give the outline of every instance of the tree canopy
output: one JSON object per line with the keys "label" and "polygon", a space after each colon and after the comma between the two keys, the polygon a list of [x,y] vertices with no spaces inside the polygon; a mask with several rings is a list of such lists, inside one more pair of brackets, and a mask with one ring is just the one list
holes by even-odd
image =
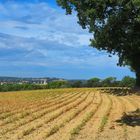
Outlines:
{"label": "tree canopy", "polygon": [[78,19],[78,23],[82,26],[83,29],[89,28],[89,32],[93,33],[93,37],[91,40],[91,45],[99,50],[104,50],[113,55],[115,54],[119,56],[119,58],[118,65],[122,66],[127,65],[136,73],[136,85],[140,87],[140,0],[57,0],[58,4],[64,9],[66,9],[66,14],[72,14],[72,11],[76,11]]}
{"label": "tree canopy", "polygon": [[127,76],[125,76],[121,81],[120,85],[126,87],[134,87],[135,81],[135,79],[131,77]]}
{"label": "tree canopy", "polygon": [[93,79],[89,79],[87,82],[87,86],[90,87],[99,87],[100,85],[100,79],[98,78],[91,78]]}

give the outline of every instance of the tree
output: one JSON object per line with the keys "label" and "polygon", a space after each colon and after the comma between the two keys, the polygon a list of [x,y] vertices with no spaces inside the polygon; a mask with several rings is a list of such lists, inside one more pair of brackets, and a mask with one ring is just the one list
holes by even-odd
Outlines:
{"label": "tree", "polygon": [[71,87],[78,88],[83,87],[83,85],[82,81],[78,80],[76,81],[75,81],[71,83]]}
{"label": "tree", "polygon": [[89,79],[87,82],[87,87],[99,87],[100,85],[100,79],[98,78],[91,78],[93,79]]}
{"label": "tree", "polygon": [[102,86],[104,87],[108,87],[117,86],[115,85],[116,81],[116,77],[109,77],[105,79],[102,81]]}
{"label": "tree", "polygon": [[49,88],[53,88],[51,89],[56,88],[62,88],[67,87],[68,82],[66,81],[51,81],[53,82],[49,82],[47,86]]}
{"label": "tree", "polygon": [[136,86],[140,87],[140,0],[57,0],[58,4],[64,9],[66,9],[66,14],[72,14],[72,11],[76,11],[78,19],[78,22],[84,29],[88,28],[89,32],[93,33],[93,39],[91,39],[91,45],[99,50],[104,50],[111,54],[111,56],[115,54],[117,54],[119,57],[118,65],[122,66],[126,65],[130,66],[132,70],[136,73]]}
{"label": "tree", "polygon": [[134,87],[136,81],[135,78],[133,78],[129,76],[125,76],[122,80],[120,84],[121,86],[128,87]]}

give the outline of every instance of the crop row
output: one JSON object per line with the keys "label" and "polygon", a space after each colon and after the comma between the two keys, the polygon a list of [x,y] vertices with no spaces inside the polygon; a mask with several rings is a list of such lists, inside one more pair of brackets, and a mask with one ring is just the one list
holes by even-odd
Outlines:
{"label": "crop row", "polygon": [[[59,96],[57,99],[53,100],[52,99],[49,103],[49,101],[39,105],[36,107],[26,109],[26,113],[25,111],[24,113],[25,109],[18,111],[11,112],[7,114],[8,113],[1,115],[3,116],[0,116],[1,119],[5,119],[9,117],[14,116],[16,114],[18,117],[14,119],[17,120],[18,120],[18,118],[20,119],[25,117],[26,116],[27,116],[38,111],[42,109],[48,108],[54,105],[56,105],[76,95],[74,94],[65,94],[67,95],[60,98]],[[5,124],[6,124],[7,120],[9,122],[7,119],[6,121],[2,121],[4,122],[0,125]]]}
{"label": "crop row", "polygon": [[9,126],[6,130],[2,132],[4,134],[8,132],[12,131],[20,127],[33,121],[38,119],[39,117],[39,119],[45,115],[49,115],[47,114],[50,113],[56,110],[61,108],[62,107],[67,105],[77,100],[82,94],[83,93],[76,95],[76,97],[73,95],[70,99],[70,97],[62,103],[55,106],[53,106],[50,108],[48,108],[42,112],[41,113],[37,112],[36,113],[35,115],[30,116],[30,118],[29,119],[25,118],[24,118],[23,122],[20,118],[19,123],[16,122],[16,125],[10,126],[12,127]]}
{"label": "crop row", "polygon": [[[73,102],[70,104],[66,106],[63,107],[65,108],[61,108],[59,112],[54,113],[48,118],[44,120],[43,121],[43,122],[38,123],[35,127],[33,124],[33,126],[25,130],[21,133],[22,135],[20,136],[24,136],[27,135],[26,131],[27,132],[29,132],[28,135],[31,133],[32,132],[40,128],[41,127],[43,127],[44,123],[46,126],[46,124],[51,122],[52,121],[53,121],[67,112],[76,107],[81,105],[87,98],[89,95],[88,93],[85,97],[80,99],[80,98],[74,102]],[[32,131],[30,133],[30,130]]]}

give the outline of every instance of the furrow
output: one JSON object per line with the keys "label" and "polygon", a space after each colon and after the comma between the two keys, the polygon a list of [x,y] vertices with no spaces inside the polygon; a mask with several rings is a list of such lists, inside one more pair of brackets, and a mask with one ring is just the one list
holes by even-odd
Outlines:
{"label": "furrow", "polygon": [[[32,134],[30,138],[32,138],[36,140],[41,139],[45,139],[53,134],[54,134],[62,127],[71,120],[75,117],[80,113],[84,111],[84,110],[89,107],[92,102],[92,100],[88,94],[88,97],[82,104],[77,106],[78,107],[73,107],[71,110],[61,117],[53,121],[53,122],[43,126],[42,129],[41,129],[38,131],[33,135]],[[45,131],[42,131],[43,130]]]}
{"label": "furrow", "polygon": [[[83,110],[82,108],[78,111],[79,113],[77,114],[76,112],[76,116],[74,113],[72,116],[61,123],[60,123],[59,127],[57,124],[56,127],[53,127],[54,129],[50,129],[52,130],[48,132],[46,136],[48,137],[44,137],[44,139],[47,138],[47,140],[61,139],[62,140],[69,140],[71,137],[72,132],[74,128],[76,128],[86,117],[86,121],[89,121],[87,120],[91,118],[90,117],[92,116],[92,111],[96,109],[100,101],[98,100],[100,100],[100,96],[98,94],[96,95],[95,93],[94,97],[92,94],[92,98],[91,96],[92,99],[93,97],[92,102],[88,107]],[[52,131],[56,129],[54,128],[57,128],[55,132],[55,133],[51,133],[54,135],[50,135],[49,136],[50,132],[54,132]],[[94,93],[92,92],[93,95]],[[91,115],[91,116],[90,116],[87,115]]]}
{"label": "furrow", "polygon": [[[82,98],[84,97],[82,97],[77,100],[76,99],[73,103],[72,101],[71,104],[67,105],[62,108],[58,109],[59,110],[51,113],[53,114],[50,114],[50,115],[38,120],[39,121],[34,122],[31,124],[27,124],[25,128],[22,127],[16,131],[14,132],[18,135],[15,137],[19,138],[19,137],[21,138],[26,135],[29,135],[31,132],[32,130],[32,132],[38,129],[42,129],[42,127],[45,123],[46,126],[47,123],[51,123],[51,121],[53,121],[60,116],[65,113],[72,109],[74,107],[75,107],[83,102],[84,102],[84,101],[87,97],[89,95],[81,95],[86,97]],[[60,119],[62,119],[61,116]],[[13,139],[15,139],[14,137]]]}
{"label": "furrow", "polygon": [[67,96],[65,97],[69,96],[69,94],[65,94],[67,95],[61,97],[61,95],[57,95],[56,97],[52,97],[52,98],[48,100],[49,99],[45,100],[47,99],[43,99],[42,101],[33,102],[33,103],[26,106],[24,107],[23,105],[22,109],[18,109],[18,108],[12,110],[2,111],[1,116],[0,114],[0,119],[2,119],[2,120],[6,118],[7,117],[13,116],[15,113],[19,113],[27,109],[29,110],[30,109],[34,108],[35,110],[36,106],[38,109],[38,106],[42,106],[43,105],[52,103],[60,99],[66,98],[64,97]]}
{"label": "furrow", "polygon": [[[53,107],[51,106],[56,105],[62,103],[68,99],[78,94],[79,93],[74,94],[67,96],[64,98],[63,97],[60,99],[58,99],[49,103],[46,102],[46,104],[44,103],[40,105],[36,108],[30,109],[32,110],[26,109],[26,112],[24,108],[24,110],[22,110],[22,114],[20,111],[20,113],[16,113],[11,115],[7,117],[3,120],[0,122],[0,126],[1,126],[11,123],[15,121],[21,120],[21,119],[26,117],[43,109]],[[10,120],[9,118],[10,116]]]}
{"label": "furrow", "polygon": [[5,128],[1,129],[1,133],[2,135],[6,134],[6,133],[14,130],[19,128],[20,127],[32,122],[44,116],[48,115],[48,113],[50,113],[58,109],[59,109],[64,106],[73,102],[77,99],[83,94],[81,93],[79,94],[77,94],[77,95],[66,100],[62,103],[58,105],[55,106],[55,105],[50,108],[47,109],[40,112],[41,113],[37,112],[34,114],[32,114],[27,118],[22,119],[17,122],[12,122],[15,124],[10,125],[4,129]]}
{"label": "furrow", "polygon": [[108,109],[110,104],[110,100],[106,94],[101,94],[102,99],[101,104],[98,108],[98,109],[91,119],[90,120],[83,128],[78,135],[77,134],[76,140],[95,140],[97,138],[99,130],[100,130],[101,124],[104,116],[107,115]]}
{"label": "furrow", "polygon": [[124,111],[123,106],[121,102],[118,98],[117,96],[110,96],[112,99],[112,107],[108,120],[108,122],[104,128],[104,131],[101,133],[100,134],[98,138],[98,140],[109,140],[107,139],[112,137],[113,139],[114,140],[125,140],[124,133],[124,128],[120,125],[119,125],[117,121],[121,119],[119,118],[121,118]]}
{"label": "furrow", "polygon": [[95,114],[100,106],[102,102],[102,98],[100,95],[101,99],[99,103],[100,104],[96,104],[98,105],[94,108],[93,109],[92,111],[87,114],[85,118],[83,118],[83,120],[75,127],[71,130],[69,140],[75,140],[77,135],[79,134],[82,129],[88,122]]}

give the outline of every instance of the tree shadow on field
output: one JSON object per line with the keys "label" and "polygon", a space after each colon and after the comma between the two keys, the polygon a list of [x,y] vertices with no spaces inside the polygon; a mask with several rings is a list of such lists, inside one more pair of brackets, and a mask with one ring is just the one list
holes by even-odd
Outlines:
{"label": "tree shadow on field", "polygon": [[136,95],[139,96],[140,96],[140,88],[137,88],[135,87],[131,89],[131,92]]}
{"label": "tree shadow on field", "polygon": [[129,113],[124,113],[120,120],[115,121],[119,123],[121,124],[119,125],[121,125],[125,124],[133,127],[138,126],[140,126],[140,109],[135,110],[137,111],[127,112]]}

